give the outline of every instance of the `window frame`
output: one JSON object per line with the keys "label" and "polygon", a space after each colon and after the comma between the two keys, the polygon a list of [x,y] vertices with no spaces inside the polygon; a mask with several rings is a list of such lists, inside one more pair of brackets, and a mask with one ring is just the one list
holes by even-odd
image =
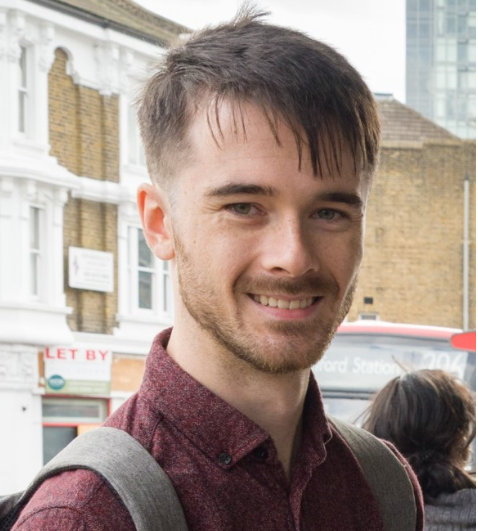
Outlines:
{"label": "window frame", "polygon": [[30,132],[30,122],[31,118],[30,105],[31,96],[30,91],[31,82],[30,61],[30,56],[31,54],[29,46],[22,44],[20,46],[20,54],[17,65],[18,65],[17,90],[17,106],[18,104],[16,123],[16,130],[21,135],[28,136]]}
{"label": "window frame", "polygon": [[126,124],[127,130],[126,141],[127,139],[126,161],[127,165],[142,168],[146,168],[146,162],[143,145],[136,114],[133,104],[128,99],[127,103]]}
{"label": "window frame", "polygon": [[[45,239],[45,208],[41,205],[33,203],[29,205],[28,228],[28,293],[31,300],[37,301],[41,301],[44,295],[40,280],[44,277],[43,273],[44,269]],[[36,236],[36,247],[32,247],[32,211],[36,212],[37,220],[37,226],[34,228]],[[36,271],[33,271],[32,263],[36,263]],[[33,276],[37,277],[33,283]],[[34,284],[36,288],[34,290]]]}
{"label": "window frame", "polygon": [[[128,257],[127,262],[128,284],[128,313],[132,314],[148,316],[162,316],[168,319],[172,318],[173,312],[172,288],[171,283],[171,274],[169,262],[160,260],[150,251],[152,259],[151,267],[139,264],[139,250],[140,240],[144,237],[142,228],[138,225],[130,224],[127,230],[127,251]],[[150,296],[151,304],[150,308],[140,306],[140,274],[141,272],[150,274],[152,279]]]}

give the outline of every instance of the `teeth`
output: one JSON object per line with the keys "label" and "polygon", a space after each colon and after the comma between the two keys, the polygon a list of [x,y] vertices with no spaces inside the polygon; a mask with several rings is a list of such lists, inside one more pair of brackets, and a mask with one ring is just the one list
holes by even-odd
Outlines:
{"label": "teeth", "polygon": [[284,299],[277,299],[273,297],[268,297],[264,295],[254,295],[253,298],[255,301],[265,306],[273,307],[273,308],[277,307],[280,309],[287,309],[291,310],[298,309],[303,309],[308,307],[312,305],[314,299],[310,297],[305,299],[289,301]]}

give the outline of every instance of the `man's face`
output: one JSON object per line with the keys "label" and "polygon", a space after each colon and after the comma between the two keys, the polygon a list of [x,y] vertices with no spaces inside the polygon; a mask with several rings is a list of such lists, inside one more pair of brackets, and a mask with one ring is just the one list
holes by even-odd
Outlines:
{"label": "man's face", "polygon": [[364,210],[370,183],[356,175],[352,157],[347,151],[343,151],[340,170],[315,177],[305,155],[300,172],[295,139],[285,124],[279,124],[280,146],[276,141],[264,116],[253,106],[243,107],[245,129],[235,128],[231,108],[224,105],[220,112],[222,137],[216,130],[217,144],[209,131],[205,112],[198,114],[190,129],[191,161],[177,176],[172,222],[179,314],[184,316],[197,326],[199,334],[227,355],[243,360],[258,370],[277,374],[306,369],[319,359],[350,307],[363,248]]}

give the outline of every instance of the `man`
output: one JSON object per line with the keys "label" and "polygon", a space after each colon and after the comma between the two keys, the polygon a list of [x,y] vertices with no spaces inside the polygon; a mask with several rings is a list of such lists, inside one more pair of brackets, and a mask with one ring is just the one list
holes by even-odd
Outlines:
{"label": "man", "polygon": [[[261,530],[384,531],[379,507],[351,450],[326,419],[318,387],[309,368],[321,358],[337,327],[350,308],[363,248],[365,209],[378,154],[379,123],[373,97],[356,71],[334,50],[295,31],[264,24],[258,14],[243,12],[231,23],[203,31],[169,53],[145,87],[140,104],[139,118],[152,184],[139,187],[138,202],[146,239],[157,258],[171,261],[175,301],[174,329],[162,332],[152,344],[141,389],[105,423],[128,431],[144,445],[168,474],[176,490],[190,530]],[[134,530],[129,514],[100,478],[85,470],[64,473],[44,483],[22,514],[15,530]],[[419,505],[416,530],[422,527],[422,513]]]}

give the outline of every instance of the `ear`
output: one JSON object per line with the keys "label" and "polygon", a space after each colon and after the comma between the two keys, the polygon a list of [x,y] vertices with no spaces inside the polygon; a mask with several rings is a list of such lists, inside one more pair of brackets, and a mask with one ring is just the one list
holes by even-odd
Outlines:
{"label": "ear", "polygon": [[148,245],[157,258],[163,260],[171,260],[174,256],[174,250],[170,211],[170,205],[165,192],[150,184],[143,184],[138,188],[137,197],[138,207],[145,237]]}

